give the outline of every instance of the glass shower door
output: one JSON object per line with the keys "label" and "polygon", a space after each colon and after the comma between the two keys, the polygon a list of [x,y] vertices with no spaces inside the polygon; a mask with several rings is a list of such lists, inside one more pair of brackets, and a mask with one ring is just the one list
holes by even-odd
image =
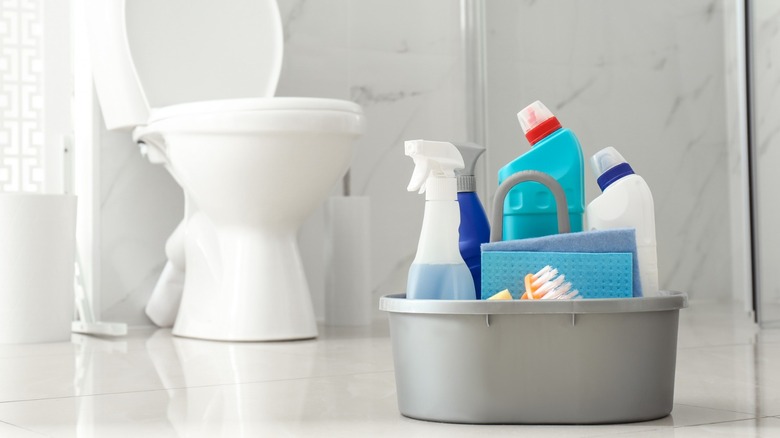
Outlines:
{"label": "glass shower door", "polygon": [[752,158],[754,185],[753,198],[756,295],[756,302],[758,321],[762,327],[780,327],[780,227],[780,196],[777,191],[780,186],[780,110],[780,63],[775,61],[780,58],[780,2],[773,0],[747,0],[749,18],[748,35],[750,42],[750,65],[752,84],[751,96],[752,102]]}

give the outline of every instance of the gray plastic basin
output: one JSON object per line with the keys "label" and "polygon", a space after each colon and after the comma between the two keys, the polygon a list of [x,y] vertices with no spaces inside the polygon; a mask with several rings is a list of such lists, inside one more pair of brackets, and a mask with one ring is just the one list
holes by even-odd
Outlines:
{"label": "gray plastic basin", "polygon": [[675,292],[663,292],[660,297],[558,301],[472,301],[406,300],[404,295],[390,295],[380,298],[380,309],[389,313],[399,411],[405,416],[425,420],[459,423],[494,424],[583,424],[636,422],[664,417],[672,411],[679,309],[687,307],[687,295]]}

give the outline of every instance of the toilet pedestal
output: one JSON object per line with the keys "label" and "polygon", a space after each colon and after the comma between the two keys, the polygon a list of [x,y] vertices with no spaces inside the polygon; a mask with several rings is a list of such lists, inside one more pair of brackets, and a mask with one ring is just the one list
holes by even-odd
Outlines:
{"label": "toilet pedestal", "polygon": [[197,213],[188,221],[186,247],[187,263],[184,294],[173,331],[174,335],[195,338],[226,341],[268,341],[306,339],[317,337],[316,321],[296,238],[297,227],[286,225],[273,228],[222,227],[217,230],[202,213]]}

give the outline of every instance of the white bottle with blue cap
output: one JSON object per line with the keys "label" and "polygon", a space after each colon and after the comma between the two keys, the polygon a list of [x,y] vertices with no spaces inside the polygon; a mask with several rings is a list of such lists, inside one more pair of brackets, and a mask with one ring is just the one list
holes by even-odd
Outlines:
{"label": "white bottle with blue cap", "polygon": [[407,284],[407,299],[449,299],[453,300],[476,299],[474,282],[470,272],[459,250],[459,236],[460,212],[457,197],[457,183],[454,171],[465,167],[462,156],[453,144],[445,142],[419,140],[405,141],[405,154],[414,160],[415,169],[407,190],[426,194],[426,201],[422,228],[416,256],[410,268]]}
{"label": "white bottle with blue cap", "polygon": [[642,296],[659,296],[654,205],[652,194],[645,180],[636,174],[619,152],[610,146],[596,153],[591,159],[591,166],[597,178],[597,182],[603,193],[589,204],[586,211],[588,226],[591,230],[598,230],[620,228],[632,228],[636,229],[637,251]]}

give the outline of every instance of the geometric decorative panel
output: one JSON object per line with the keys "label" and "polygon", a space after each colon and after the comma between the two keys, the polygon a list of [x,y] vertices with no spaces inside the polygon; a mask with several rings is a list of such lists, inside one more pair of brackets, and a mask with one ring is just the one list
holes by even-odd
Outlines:
{"label": "geometric decorative panel", "polygon": [[44,174],[44,134],[43,91],[44,86],[43,57],[43,0],[0,0],[0,191],[39,192],[43,190]]}

